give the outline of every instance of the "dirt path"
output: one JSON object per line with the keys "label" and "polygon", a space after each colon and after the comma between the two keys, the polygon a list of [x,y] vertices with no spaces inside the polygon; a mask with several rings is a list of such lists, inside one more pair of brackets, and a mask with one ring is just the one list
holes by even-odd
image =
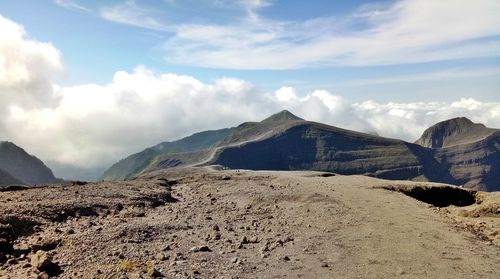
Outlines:
{"label": "dirt path", "polygon": [[[80,188],[80,199],[91,198],[100,202],[99,195],[114,198],[109,203],[110,209],[121,199],[124,208],[119,212],[105,212],[96,216],[84,216],[71,218],[64,222],[41,222],[38,232],[18,239],[15,247],[22,247],[48,239],[59,238],[61,244],[48,252],[63,270],[61,278],[140,278],[153,269],[169,278],[449,278],[497,278],[500,261],[500,248],[464,230],[457,228],[453,220],[440,210],[399,193],[376,188],[402,182],[393,182],[358,176],[320,177],[320,173],[300,172],[198,171],[158,173],[140,181],[86,185]],[[172,194],[180,201],[155,207],[136,205],[137,199],[161,191],[157,178],[175,179],[178,183],[172,187]],[[26,260],[19,260],[18,264],[0,266],[0,278],[36,278],[32,268],[25,265]],[[46,188],[41,196],[49,201],[57,195],[73,205],[70,195],[65,198],[57,188]],[[8,198],[18,206],[30,193],[12,192]],[[0,193],[0,210],[6,210],[7,193]],[[100,205],[107,205],[104,198]],[[73,234],[65,233],[71,229]]]}

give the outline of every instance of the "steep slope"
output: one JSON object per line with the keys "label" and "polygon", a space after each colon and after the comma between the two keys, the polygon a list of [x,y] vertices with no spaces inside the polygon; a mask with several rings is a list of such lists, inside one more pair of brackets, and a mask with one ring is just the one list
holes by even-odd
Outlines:
{"label": "steep slope", "polygon": [[24,184],[23,182],[19,180],[14,177],[9,173],[1,169],[0,170],[0,186],[5,186],[15,184]]}
{"label": "steep slope", "polygon": [[500,191],[500,130],[492,129],[488,128],[481,124],[477,124],[465,118],[456,118],[439,123],[426,130],[421,138],[416,142],[424,146],[433,148],[433,152],[434,156],[443,166],[447,168],[455,184],[486,191]]}
{"label": "steep slope", "polygon": [[104,180],[122,180],[134,176],[142,171],[153,161],[155,157],[162,155],[176,153],[197,151],[206,149],[212,146],[224,138],[232,132],[230,128],[217,130],[208,131],[197,133],[174,142],[164,142],[129,156],[126,158],[121,160],[105,171],[101,178]]}
{"label": "steep slope", "polygon": [[61,181],[54,177],[52,172],[41,160],[34,156],[29,154],[23,149],[10,142],[0,142],[0,168],[12,175],[15,178],[28,184],[56,183]]}

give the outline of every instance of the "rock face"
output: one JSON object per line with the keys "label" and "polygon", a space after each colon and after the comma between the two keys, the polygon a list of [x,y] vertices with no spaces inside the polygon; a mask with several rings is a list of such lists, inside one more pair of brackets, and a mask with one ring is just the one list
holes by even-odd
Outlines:
{"label": "rock face", "polygon": [[1,169],[8,173],[17,180],[17,183],[22,182],[28,184],[32,184],[56,183],[60,181],[56,178],[55,178],[51,170],[38,158],[29,154],[23,149],[10,142],[0,142],[0,169]]}
{"label": "rock face", "polygon": [[486,191],[500,191],[500,130],[488,128],[481,124],[477,124],[465,118],[456,118],[439,123],[426,130],[421,138],[416,143],[433,149],[433,155],[440,164],[447,168],[451,177],[451,181],[446,181],[454,184]]}

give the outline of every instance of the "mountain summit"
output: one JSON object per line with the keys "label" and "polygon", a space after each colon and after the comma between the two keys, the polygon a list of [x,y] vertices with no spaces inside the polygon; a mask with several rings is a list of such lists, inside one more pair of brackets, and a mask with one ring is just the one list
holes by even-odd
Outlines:
{"label": "mountain summit", "polygon": [[277,122],[292,121],[296,121],[305,120],[293,114],[287,110],[284,110],[280,112],[272,115],[269,117],[261,121],[264,123],[269,122]]}

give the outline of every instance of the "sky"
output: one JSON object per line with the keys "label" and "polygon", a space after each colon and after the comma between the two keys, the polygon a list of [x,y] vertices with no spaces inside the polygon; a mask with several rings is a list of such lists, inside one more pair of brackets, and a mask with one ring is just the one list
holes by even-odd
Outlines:
{"label": "sky", "polygon": [[234,126],[245,121],[258,121],[284,108],[306,119],[414,142],[429,125],[452,117],[465,116],[492,127],[500,127],[500,0],[403,0],[399,1],[245,0],[116,0],[112,1],[56,0],[5,0],[0,2],[0,140],[13,141],[44,161],[61,177],[69,177],[70,168],[97,172],[126,156],[163,141],[175,140],[198,131]]}

